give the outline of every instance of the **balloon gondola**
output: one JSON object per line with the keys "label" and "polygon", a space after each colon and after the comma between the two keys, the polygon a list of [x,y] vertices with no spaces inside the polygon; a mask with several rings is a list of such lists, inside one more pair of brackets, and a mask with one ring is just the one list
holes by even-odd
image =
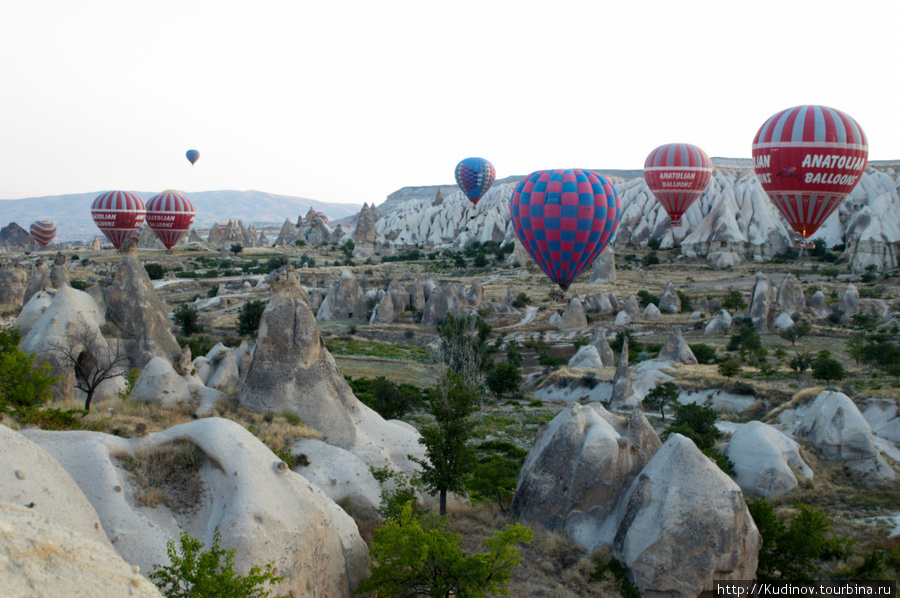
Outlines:
{"label": "balloon gondola", "polygon": [[518,185],[510,201],[510,212],[516,234],[529,254],[551,280],[565,292],[576,277],[588,267],[611,240],[618,226],[621,210],[619,197],[615,187],[602,176],[592,172],[575,169],[537,171],[524,178]]}
{"label": "balloon gondola", "polygon": [[791,227],[805,239],[809,239],[857,185],[867,165],[868,145],[865,133],[855,120],[839,110],[820,105],[803,105],[780,111],[765,121],[757,133],[752,146],[752,155],[755,172],[764,190]]}

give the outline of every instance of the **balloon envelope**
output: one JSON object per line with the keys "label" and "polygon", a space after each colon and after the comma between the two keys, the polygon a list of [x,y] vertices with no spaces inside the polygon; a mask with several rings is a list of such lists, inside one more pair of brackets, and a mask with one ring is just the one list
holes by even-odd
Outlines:
{"label": "balloon envelope", "polygon": [[56,227],[51,221],[36,221],[30,225],[29,230],[30,235],[35,242],[42,248],[46,247],[52,240],[54,238],[57,231]]}
{"label": "balloon envelope", "polygon": [[456,167],[455,176],[458,185],[470,201],[475,205],[491,187],[496,177],[495,167],[486,159],[475,157],[463,159]]}
{"label": "balloon envelope", "polygon": [[856,121],[841,111],[824,106],[804,105],[783,110],[771,117],[762,125],[753,141],[752,156],[757,177],[769,197],[794,230],[808,239],[834,211],[857,184],[866,167],[868,154],[868,143],[863,131]]}
{"label": "balloon envelope", "polygon": [[148,225],[167,249],[171,249],[189,229],[195,217],[195,210],[193,204],[179,192],[164,192],[154,196],[147,202],[146,211],[146,220]]}
{"label": "balloon envelope", "polygon": [[681,143],[671,143],[656,148],[647,157],[644,167],[644,177],[648,187],[670,217],[672,227],[679,227],[681,218],[690,205],[703,194],[708,184],[713,170],[708,155],[701,149],[693,145]]}
{"label": "balloon envelope", "polygon": [[122,244],[140,228],[145,218],[145,207],[143,201],[135,195],[122,191],[111,191],[99,195],[92,204],[91,211],[95,223],[117,250],[121,248]]}
{"label": "balloon envelope", "polygon": [[192,165],[196,163],[199,158],[199,151],[195,150],[196,149],[191,149],[186,152],[186,156]]}
{"label": "balloon envelope", "polygon": [[510,213],[517,236],[531,256],[547,275],[565,291],[576,277],[589,266],[610,241],[618,226],[620,215],[620,200],[615,187],[604,178],[596,173],[576,169],[536,171],[521,181],[514,192],[510,202]]}
{"label": "balloon envelope", "polygon": [[318,212],[317,214],[319,218],[324,222],[322,223],[328,224],[329,220],[328,216],[323,212]]}

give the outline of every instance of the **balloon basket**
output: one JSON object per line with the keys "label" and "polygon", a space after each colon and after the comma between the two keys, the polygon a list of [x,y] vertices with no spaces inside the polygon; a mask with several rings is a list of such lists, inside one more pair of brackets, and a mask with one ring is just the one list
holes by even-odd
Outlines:
{"label": "balloon basket", "polygon": [[170,255],[174,252],[170,249],[167,249],[165,252],[166,255]]}
{"label": "balloon basket", "polygon": [[678,228],[682,227],[681,221],[679,220],[675,221],[671,221],[670,226],[670,228]]}

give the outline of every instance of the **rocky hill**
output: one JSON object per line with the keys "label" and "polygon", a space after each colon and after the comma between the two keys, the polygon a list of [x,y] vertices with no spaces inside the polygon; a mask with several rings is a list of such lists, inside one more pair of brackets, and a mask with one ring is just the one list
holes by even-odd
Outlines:
{"label": "rocky hill", "polygon": [[[357,213],[362,205],[329,203],[305,198],[287,196],[257,191],[220,190],[191,193],[187,194],[198,212],[193,226],[205,229],[214,224],[226,222],[233,218],[258,227],[266,225],[279,225],[286,219],[295,220],[299,216],[303,216],[312,208],[319,212],[324,212],[332,219],[340,219]],[[89,239],[99,233],[90,214],[90,205],[101,191],[86,193],[0,201],[0,227],[14,221],[26,229],[33,221],[50,218],[58,227],[57,241]],[[133,192],[145,201],[158,192]]]}
{"label": "rocky hill", "polygon": [[[750,159],[714,158],[714,176],[705,193],[685,214],[680,228],[670,229],[667,215],[649,191],[642,177],[625,178],[616,174],[634,175],[632,171],[607,174],[619,191],[622,204],[621,222],[613,244],[615,248],[647,247],[651,240],[659,240],[662,248],[680,245],[684,255],[707,257],[717,266],[726,267],[747,259],[769,259],[791,247],[793,240],[791,230],[766,195],[753,172]],[[412,245],[443,248],[464,246],[474,241],[510,241],[516,237],[508,215],[509,201],[520,178],[510,177],[496,183],[475,209],[459,190],[447,191],[441,187],[442,197],[439,203],[434,200],[438,187],[406,188],[391,195],[393,209],[389,211],[379,207],[382,216],[377,225],[378,242],[396,248]],[[823,239],[829,247],[844,245],[853,268],[859,270],[871,265],[881,268],[897,268],[900,245],[900,180],[898,162],[873,162],[852,194],[811,239]]]}

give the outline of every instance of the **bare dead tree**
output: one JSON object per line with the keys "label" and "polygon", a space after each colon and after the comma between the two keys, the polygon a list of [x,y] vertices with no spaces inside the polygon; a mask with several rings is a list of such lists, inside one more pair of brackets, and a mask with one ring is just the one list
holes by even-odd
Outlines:
{"label": "bare dead tree", "polygon": [[118,339],[107,340],[99,332],[81,324],[74,332],[66,335],[63,342],[50,344],[51,348],[60,358],[62,363],[73,367],[76,380],[75,387],[86,393],[85,410],[89,411],[93,397],[100,385],[107,380],[125,375],[125,366],[127,362],[127,356]]}

